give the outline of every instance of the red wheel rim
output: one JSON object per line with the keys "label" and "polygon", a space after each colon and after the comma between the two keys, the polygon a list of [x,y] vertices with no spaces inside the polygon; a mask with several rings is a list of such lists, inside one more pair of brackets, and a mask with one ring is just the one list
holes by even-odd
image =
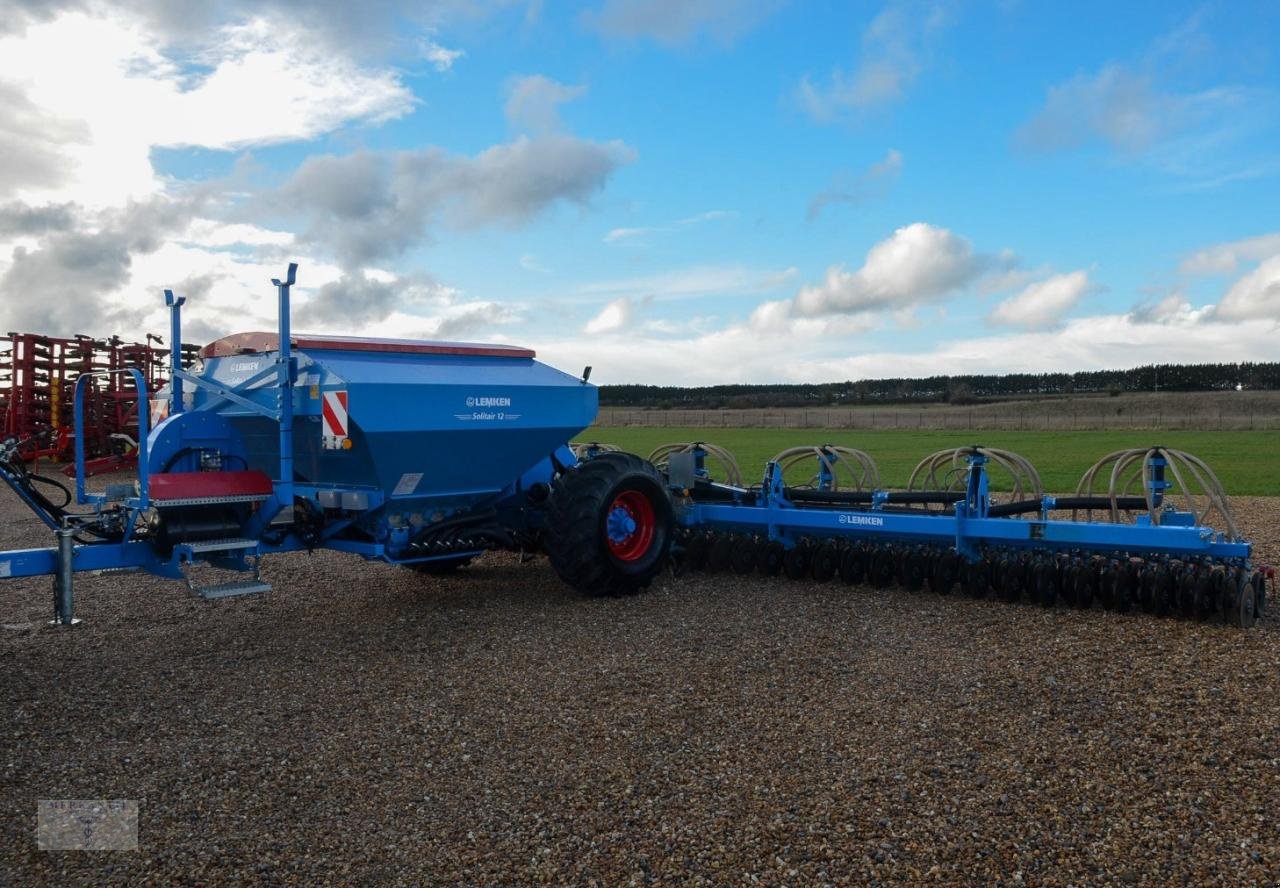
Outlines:
{"label": "red wheel rim", "polygon": [[655,537],[656,521],[654,509],[648,497],[638,490],[628,490],[617,495],[607,510],[605,523],[606,537],[611,554],[620,561],[631,562],[641,559],[649,550]]}

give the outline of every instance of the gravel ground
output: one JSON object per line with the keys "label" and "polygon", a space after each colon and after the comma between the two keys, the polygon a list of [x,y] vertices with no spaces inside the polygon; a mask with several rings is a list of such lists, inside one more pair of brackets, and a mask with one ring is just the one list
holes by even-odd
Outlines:
{"label": "gravel ground", "polygon": [[[276,590],[262,597],[203,603],[177,584],[140,576],[79,576],[75,630],[48,629],[49,581],[0,584],[0,622],[34,627],[1,631],[0,884],[277,884],[360,883],[789,884],[898,882],[1076,884],[1105,882],[1275,884],[1280,877],[1280,700],[1277,695],[1280,622],[1273,613],[1250,632],[1149,617],[1063,610],[757,578],[695,576],[661,581],[649,594],[625,600],[582,600],[561,585],[545,562],[492,556],[448,582],[326,553],[269,558],[263,573]],[[39,853],[33,841],[37,798],[134,798],[142,804],[139,852]],[[1280,499],[1238,499],[1235,507],[1264,560],[1280,557]],[[6,492],[0,499],[0,547],[47,544],[47,536]]]}

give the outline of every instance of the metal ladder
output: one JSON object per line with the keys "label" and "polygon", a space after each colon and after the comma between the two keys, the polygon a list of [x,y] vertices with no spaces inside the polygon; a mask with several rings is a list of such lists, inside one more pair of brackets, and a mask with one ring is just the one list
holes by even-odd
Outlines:
{"label": "metal ladder", "polygon": [[[268,592],[273,587],[259,578],[260,557],[255,553],[250,554],[247,550],[257,550],[258,541],[245,538],[228,538],[203,541],[182,543],[176,546],[184,580],[189,589],[204,599],[208,600]],[[230,557],[237,556],[251,560],[252,579],[234,581],[198,586],[188,574],[188,568],[198,561],[208,564],[209,557]]]}

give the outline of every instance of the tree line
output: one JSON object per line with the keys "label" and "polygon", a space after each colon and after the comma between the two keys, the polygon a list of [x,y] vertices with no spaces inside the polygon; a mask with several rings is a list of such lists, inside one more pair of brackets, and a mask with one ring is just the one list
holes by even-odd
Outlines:
{"label": "tree line", "polygon": [[853,406],[861,404],[975,403],[1021,397],[1081,394],[1111,394],[1162,391],[1188,392],[1280,389],[1280,363],[1221,363],[1217,364],[1171,364],[1149,365],[1126,370],[1087,371],[1072,373],[1021,373],[997,375],[943,375],[920,378],[905,377],[812,384],[727,385],[692,387],[634,385],[607,385],[599,387],[601,406],[667,409],[769,408],[778,407]]}

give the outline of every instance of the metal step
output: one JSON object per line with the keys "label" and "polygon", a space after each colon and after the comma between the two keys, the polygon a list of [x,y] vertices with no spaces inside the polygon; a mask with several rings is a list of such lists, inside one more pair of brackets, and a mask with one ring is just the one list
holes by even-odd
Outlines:
{"label": "metal step", "polygon": [[247,580],[249,581],[234,582],[212,585],[203,587],[191,586],[192,590],[205,599],[215,599],[270,591],[272,587],[268,584],[260,580]]}
{"label": "metal step", "polygon": [[226,538],[211,540],[182,543],[192,554],[199,554],[215,552],[242,550],[256,548],[259,544],[257,540],[242,538]]}

